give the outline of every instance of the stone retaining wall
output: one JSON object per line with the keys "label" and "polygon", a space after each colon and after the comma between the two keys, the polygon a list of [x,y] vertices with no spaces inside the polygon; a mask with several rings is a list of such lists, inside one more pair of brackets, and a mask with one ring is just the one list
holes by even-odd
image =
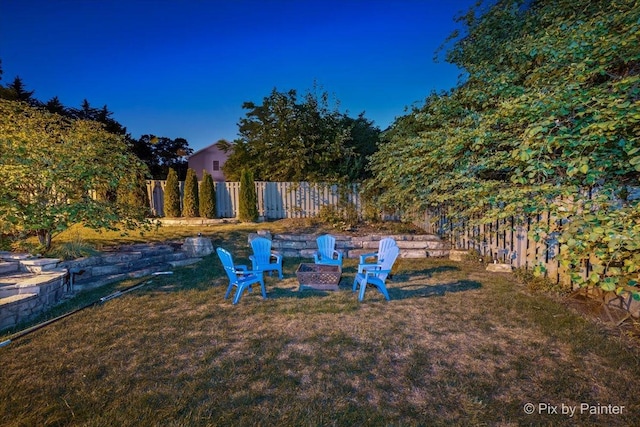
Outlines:
{"label": "stone retaining wall", "polygon": [[96,256],[61,262],[57,259],[17,257],[16,255],[7,253],[1,255],[14,262],[2,262],[0,270],[0,331],[30,319],[57,304],[64,298],[72,296],[78,291],[90,289],[126,279],[143,277],[161,271],[198,262],[201,258],[190,257],[183,251],[177,251],[172,245],[158,244],[140,244],[121,247],[113,252],[106,252]]}
{"label": "stone retaining wall", "polygon": [[66,268],[71,272],[76,271],[73,278],[75,290],[90,288],[87,283],[94,282],[100,286],[104,284],[104,280],[95,279],[113,277],[114,281],[128,279],[127,273],[140,270],[142,275],[150,274],[146,269],[151,266],[159,266],[166,269],[168,265],[162,266],[162,264],[185,259],[185,254],[180,251],[175,251],[172,246],[163,244],[140,244],[138,245],[130,245],[119,248],[117,252],[106,252],[96,256],[80,258],[74,260],[61,262],[57,267]]}
{"label": "stone retaining wall", "polygon": [[[355,236],[332,234],[336,239],[336,249],[341,250],[346,258],[358,258],[361,254],[376,252],[381,239],[387,237],[395,239],[400,251],[400,258],[407,258],[446,257],[449,253],[449,243],[442,241],[437,235],[379,235]],[[292,257],[313,258],[313,254],[317,249],[316,240],[319,234],[275,234],[272,238],[272,249],[281,253],[285,257]]]}

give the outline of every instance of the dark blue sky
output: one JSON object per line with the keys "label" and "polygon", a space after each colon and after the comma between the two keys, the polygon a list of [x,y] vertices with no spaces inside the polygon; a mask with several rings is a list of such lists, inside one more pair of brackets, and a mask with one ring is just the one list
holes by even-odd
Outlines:
{"label": "dark blue sky", "polygon": [[237,123],[246,113],[240,106],[246,101],[258,103],[276,87],[280,92],[295,88],[301,94],[313,88],[314,82],[340,101],[339,109],[354,117],[361,112],[383,129],[405,112],[405,107],[420,103],[432,92],[450,89],[458,83],[459,70],[443,61],[433,62],[434,52],[457,26],[452,18],[472,6],[475,0],[389,0],[345,1],[324,0],[240,0],[234,1],[174,0],[0,0],[0,58],[4,72],[2,82],[5,86],[18,75],[39,100],[46,101],[57,95],[65,106],[79,107],[85,97],[94,107],[107,106],[135,138],[147,133],[174,138],[185,137],[193,149],[198,150],[222,138],[232,140],[237,137]]}

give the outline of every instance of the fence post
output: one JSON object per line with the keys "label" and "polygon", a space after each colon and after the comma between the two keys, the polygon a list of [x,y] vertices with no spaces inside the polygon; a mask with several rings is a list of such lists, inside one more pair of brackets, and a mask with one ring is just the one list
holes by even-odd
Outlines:
{"label": "fence post", "polygon": [[[325,183],[315,184],[304,182],[255,182],[259,216],[264,219],[303,218],[316,216],[322,206],[330,204],[338,205],[340,199],[338,185]],[[220,218],[232,218],[237,216],[237,210],[239,194],[239,182],[214,182],[216,193],[216,216]],[[165,180],[148,180],[147,185],[147,192],[151,211],[154,215],[163,216],[164,193]],[[347,187],[346,199],[355,206],[360,216],[362,216],[362,206],[358,183]],[[184,182],[180,181],[181,196],[183,193]]]}

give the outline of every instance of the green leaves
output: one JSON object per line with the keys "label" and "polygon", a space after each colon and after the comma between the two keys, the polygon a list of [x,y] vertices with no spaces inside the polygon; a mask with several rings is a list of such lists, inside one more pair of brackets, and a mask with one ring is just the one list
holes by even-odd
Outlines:
{"label": "green leaves", "polygon": [[202,177],[202,182],[199,188],[199,211],[201,217],[208,218],[216,218],[216,194],[215,185],[212,176],[205,170],[203,170]]}
{"label": "green leaves", "polygon": [[182,213],[181,206],[180,183],[175,169],[169,168],[164,191],[164,204],[163,208],[164,216],[169,217],[180,217]]}
{"label": "green leaves", "polygon": [[129,151],[122,137],[105,132],[100,123],[80,120],[71,120],[16,102],[0,100],[0,170],[0,222],[5,221],[16,230],[37,233],[44,245],[50,244],[52,235],[79,221],[92,228],[112,227],[120,220],[143,221],[144,217],[141,211],[130,206],[117,204],[114,195],[119,191],[134,191],[140,180],[129,178],[143,176],[147,170]]}
{"label": "green leaves", "polygon": [[224,167],[225,175],[230,179],[240,179],[241,169],[249,167],[257,180],[274,181],[358,181],[366,175],[367,156],[375,152],[380,130],[362,114],[355,120],[330,107],[328,94],[323,93],[319,95],[309,92],[300,99],[296,91],[280,92],[275,89],[265,98],[260,106],[247,101],[243,106],[247,111],[246,116],[240,120],[239,127],[240,138]]}
{"label": "green leaves", "polygon": [[182,215],[185,217],[196,217],[200,216],[199,207],[199,197],[197,176],[194,169],[188,168],[184,186],[184,190]]}
{"label": "green leaves", "polygon": [[[555,230],[561,234],[560,257],[576,284],[599,286],[608,291],[617,291],[640,278],[635,266],[640,265],[639,198],[615,199],[620,189],[638,185],[640,177],[640,73],[640,45],[636,42],[640,23],[640,11],[634,1],[623,0],[611,2],[537,0],[529,7],[522,7],[519,1],[499,0],[476,19],[465,20],[465,36],[455,43],[448,55],[449,60],[464,68],[469,76],[464,83],[447,93],[430,95],[422,106],[397,119],[385,133],[378,152],[371,157],[373,177],[366,186],[376,197],[381,206],[418,212],[431,206],[447,206],[452,231],[474,217],[486,223],[510,215],[524,217],[541,212],[550,212],[564,226]],[[544,233],[533,233],[539,239]]]}
{"label": "green leaves", "polygon": [[258,219],[257,196],[254,182],[253,175],[249,170],[244,168],[241,175],[239,201],[238,210],[238,219],[243,222],[254,222]]}

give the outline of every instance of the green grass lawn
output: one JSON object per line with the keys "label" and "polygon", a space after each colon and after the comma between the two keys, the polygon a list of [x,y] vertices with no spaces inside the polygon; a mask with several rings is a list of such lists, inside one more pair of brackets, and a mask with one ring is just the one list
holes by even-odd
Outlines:
{"label": "green grass lawn", "polygon": [[[285,259],[285,280],[267,276],[268,299],[263,301],[257,289],[244,295],[236,307],[223,298],[228,282],[214,254],[195,265],[175,270],[172,276],[155,276],[142,288],[76,314],[23,337],[0,349],[0,424],[10,426],[58,425],[127,426],[276,425],[280,426],[425,425],[580,425],[627,426],[637,424],[640,413],[640,352],[623,335],[571,312],[560,302],[538,295],[529,295],[511,274],[487,273],[481,265],[434,259],[397,261],[389,286],[392,300],[387,303],[375,289],[368,289],[362,304],[350,290],[357,262],[346,261],[340,292],[299,291],[294,272],[302,259]],[[247,233],[256,228],[273,228],[262,226],[223,226],[202,231],[233,251],[238,262],[248,262]],[[87,301],[133,282],[126,282],[82,296]],[[613,411],[621,406],[620,414],[589,414],[593,411]],[[524,412],[527,403],[534,404],[533,415]],[[72,309],[74,302],[67,302],[59,311]],[[561,413],[575,407],[573,417]]]}

